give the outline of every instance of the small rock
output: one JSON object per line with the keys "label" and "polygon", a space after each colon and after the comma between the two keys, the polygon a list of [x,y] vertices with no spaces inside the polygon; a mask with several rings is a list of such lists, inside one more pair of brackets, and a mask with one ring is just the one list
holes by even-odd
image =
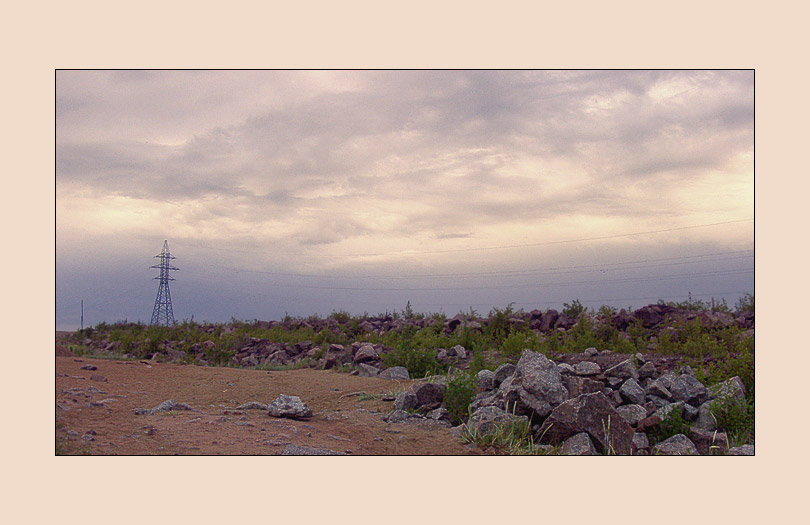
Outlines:
{"label": "small rock", "polygon": [[495,389],[495,375],[493,371],[484,369],[478,372],[477,377],[476,375],[478,389],[481,391],[487,391]]}
{"label": "small rock", "polygon": [[754,445],[750,445],[746,444],[739,447],[730,448],[726,453],[726,455],[732,455],[755,456],[755,449]]}
{"label": "small rock", "polygon": [[557,366],[558,370],[561,374],[568,375],[577,373],[575,367],[571,366],[570,364],[564,363],[560,363]]}
{"label": "small rock", "polygon": [[327,449],[313,447],[301,446],[290,444],[284,448],[280,455],[302,455],[309,456],[314,455],[318,456],[323,455],[346,455],[346,453]]}
{"label": "small rock", "polygon": [[90,378],[90,379],[94,381],[107,382],[107,378],[105,376],[98,374],[92,374]]}
{"label": "small rock", "polygon": [[588,357],[592,357],[597,355],[600,353],[599,352],[596,348],[592,347],[588,347],[590,348],[586,348],[583,352],[584,355]]}
{"label": "small rock", "polygon": [[619,378],[625,380],[631,378],[638,380],[639,377],[638,372],[634,363],[630,358],[610,368],[605,371],[605,376]]}
{"label": "small rock", "polygon": [[251,401],[240,405],[236,407],[236,410],[269,410],[269,405],[254,401]]}
{"label": "small rock", "polygon": [[601,367],[597,363],[588,361],[581,361],[574,366],[575,373],[580,376],[592,376],[601,373]]}
{"label": "small rock", "polygon": [[273,417],[281,417],[295,419],[307,418],[312,416],[312,412],[306,404],[302,402],[298,396],[289,396],[281,393],[274,401],[270,403],[268,407],[269,415]]}
{"label": "small rock", "polygon": [[97,366],[91,364],[87,364],[82,366],[79,368],[82,370],[94,371],[97,370]]}
{"label": "small rock", "polygon": [[587,432],[582,432],[571,437],[565,440],[562,445],[562,453],[565,455],[574,455],[578,456],[587,455],[597,455],[599,454],[589,436]]}
{"label": "small rock", "polygon": [[395,366],[382,371],[379,375],[380,378],[392,380],[409,380],[410,378],[409,372],[406,367],[399,366]]}
{"label": "small rock", "polygon": [[699,455],[699,453],[693,442],[688,437],[683,434],[677,434],[659,443],[653,447],[652,452],[653,455]]}
{"label": "small rock", "polygon": [[639,383],[634,378],[628,378],[622,385],[619,390],[621,397],[629,403],[640,405],[644,405],[646,398],[646,393]]}
{"label": "small rock", "polygon": [[637,432],[633,434],[632,443],[632,453],[638,455],[645,455],[649,453],[649,442],[648,438],[646,434],[642,432]]}
{"label": "small rock", "polygon": [[647,412],[645,408],[637,404],[630,404],[617,407],[616,410],[625,421],[632,426],[636,426],[641,421],[647,417]]}

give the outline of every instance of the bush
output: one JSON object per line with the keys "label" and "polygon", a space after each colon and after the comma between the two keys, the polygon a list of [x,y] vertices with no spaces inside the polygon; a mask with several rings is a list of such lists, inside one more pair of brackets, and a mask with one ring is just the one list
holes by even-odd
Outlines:
{"label": "bush", "polygon": [[755,422],[755,411],[753,401],[748,401],[741,403],[733,397],[730,396],[725,398],[720,398],[711,403],[709,408],[717,423],[718,428],[726,433],[730,447],[736,447],[746,444],[754,434]]}
{"label": "bush", "polygon": [[475,377],[470,373],[458,371],[447,381],[447,389],[444,395],[444,406],[448,410],[452,423],[455,425],[462,423],[468,415],[469,405],[475,395],[477,388]]}
{"label": "bush", "polygon": [[675,408],[670,411],[667,417],[648,431],[648,436],[650,445],[654,445],[678,434],[683,434],[687,435],[691,426],[682,418],[682,412],[679,408]]}
{"label": "bush", "polygon": [[383,361],[387,367],[402,366],[408,370],[412,378],[424,377],[438,373],[443,369],[437,358],[435,350],[423,349],[398,348],[387,354],[383,355]]}
{"label": "bush", "polygon": [[569,318],[576,319],[582,314],[587,312],[587,308],[583,306],[579,300],[575,299],[571,304],[564,302],[562,314]]}

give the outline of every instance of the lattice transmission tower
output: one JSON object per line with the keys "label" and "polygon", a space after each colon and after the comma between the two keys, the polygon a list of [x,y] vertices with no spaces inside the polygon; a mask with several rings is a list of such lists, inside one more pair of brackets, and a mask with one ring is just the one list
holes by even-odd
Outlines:
{"label": "lattice transmission tower", "polygon": [[169,276],[169,271],[180,269],[170,265],[172,260],[176,258],[169,253],[167,240],[165,239],[162,252],[154,257],[160,258],[160,263],[150,267],[159,269],[159,276],[154,278],[159,280],[159,285],[151,320],[152,325],[158,324],[173,325],[175,322],[173,314],[171,298],[169,285],[169,281],[176,280]]}

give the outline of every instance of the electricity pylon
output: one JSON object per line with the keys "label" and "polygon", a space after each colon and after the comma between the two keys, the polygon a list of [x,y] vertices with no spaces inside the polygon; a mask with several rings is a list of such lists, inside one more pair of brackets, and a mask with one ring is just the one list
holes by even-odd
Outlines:
{"label": "electricity pylon", "polygon": [[167,239],[165,240],[161,254],[154,256],[160,259],[160,263],[150,267],[160,270],[159,276],[154,278],[159,280],[159,285],[151,320],[152,325],[158,324],[173,325],[175,322],[173,314],[169,285],[169,281],[176,279],[169,277],[169,271],[179,269],[170,265],[170,261],[175,258],[169,252]]}

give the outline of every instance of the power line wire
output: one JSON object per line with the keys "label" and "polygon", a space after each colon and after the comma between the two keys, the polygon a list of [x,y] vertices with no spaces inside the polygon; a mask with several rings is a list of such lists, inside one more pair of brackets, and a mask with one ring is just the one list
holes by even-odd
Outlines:
{"label": "power line wire", "polygon": [[594,237],[532,243],[504,245],[474,248],[465,248],[442,250],[409,250],[373,253],[337,254],[314,254],[283,252],[275,252],[248,250],[229,249],[213,247],[197,243],[183,241],[182,239],[176,242],[189,246],[214,250],[242,253],[305,257],[327,257],[331,258],[346,257],[373,257],[391,255],[417,255],[470,252],[477,251],[487,251],[516,248],[533,247],[611,239],[634,236],[671,232],[752,221],[752,218],[734,220],[671,228]]}
{"label": "power line wire", "polygon": [[[613,271],[704,263],[750,258],[754,253],[750,255],[688,261],[683,261],[682,259],[705,257],[727,254],[753,252],[753,250],[745,250],[695,256],[688,256],[669,258],[585,265],[558,267],[549,267],[530,270],[512,270],[463,273],[421,274],[389,276],[356,274],[350,275],[310,274],[243,269],[213,264],[209,265],[239,273],[252,273],[266,275],[274,275],[284,277],[298,277],[332,279],[377,279],[400,280],[445,277],[462,278],[499,277],[521,277],[533,275],[559,275],[577,273],[590,273],[596,271]],[[681,260],[677,262],[666,262],[662,264],[637,264],[647,262],[658,261],[674,261]],[[620,265],[636,264],[635,266],[620,267]]]}
{"label": "power line wire", "polygon": [[281,283],[266,283],[270,286],[279,287],[290,287],[308,289],[350,291],[463,291],[487,289],[526,288],[535,288],[582,285],[587,284],[597,284],[620,283],[641,282],[655,280],[668,280],[719,275],[725,275],[754,272],[753,268],[731,270],[652,277],[596,280],[571,282],[567,283],[546,283],[506,285],[478,286],[456,287],[424,287],[400,288],[343,287]]}

